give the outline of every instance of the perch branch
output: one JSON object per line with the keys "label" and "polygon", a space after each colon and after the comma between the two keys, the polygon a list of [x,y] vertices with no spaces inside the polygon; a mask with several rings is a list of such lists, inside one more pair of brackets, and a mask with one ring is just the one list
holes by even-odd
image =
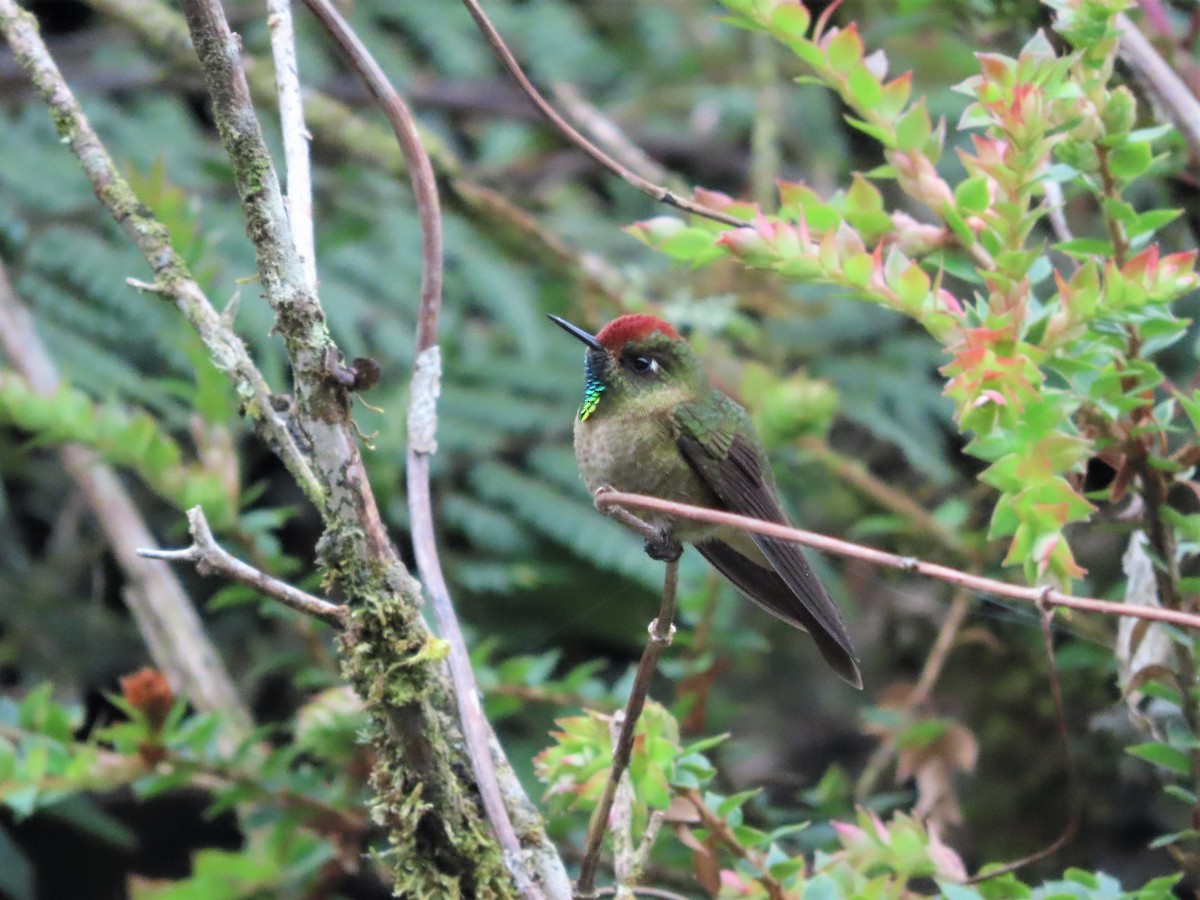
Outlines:
{"label": "perch branch", "polygon": [[737,227],[745,225],[745,221],[677,195],[667,188],[648,181],[618,161],[594,144],[559,114],[531,82],[477,0],[462,0],[477,26],[501,62],[537,109],[564,136],[605,169],[657,201],[692,214]]}
{"label": "perch branch", "polygon": [[182,550],[140,549],[136,553],[143,558],[193,563],[200,575],[220,575],[249,586],[282,604],[339,628],[345,625],[347,617],[346,607],[313,596],[283,581],[273,577],[234,557],[217,543],[201,507],[197,506],[186,511],[193,544]]}
{"label": "perch branch", "polygon": [[230,377],[251,421],[268,446],[279,456],[308,498],[319,506],[325,494],[290,429],[286,418],[276,409],[270,389],[250,357],[242,340],[227,327],[193,278],[183,260],[172,248],[168,231],[138,199],[88,121],[39,34],[36,19],[13,0],[0,0],[0,30],[51,112],[58,133],[78,159],[99,200],[147,260],[155,274],[156,292],[170,299],[196,331],[214,364]]}
{"label": "perch branch", "polygon": [[693,506],[649,496],[611,491],[596,494],[595,503],[599,508],[628,507],[665,512],[691,520],[731,526],[748,532],[791,541],[823,551],[937,579],[975,591],[1030,602],[1110,615],[1148,619],[1200,630],[1200,616],[1176,609],[1143,606],[1068,595],[1048,587],[1017,585],[973,574],[946,566],[883,551],[816,533],[718,510]]}
{"label": "perch branch", "polygon": [[287,208],[293,236],[308,287],[315,291],[317,283],[309,149],[310,136],[306,128],[296,54],[295,39],[290,0],[267,0],[268,16],[286,167]]}
{"label": "perch branch", "polygon": [[[249,731],[252,720],[186,592],[168,566],[140,559],[130,548],[154,544],[154,537],[114,470],[89,448],[71,443],[58,450],[65,469],[80,488],[107,541],[127,583],[123,596],[157,667],[167,674],[174,687],[201,710],[221,713],[229,723],[221,739],[226,749],[233,749]],[[57,392],[61,383],[54,363],[36,331],[28,311],[15,292],[0,259],[0,345],[9,364],[38,393],[49,397]]]}
{"label": "perch branch", "polygon": [[339,46],[374,99],[385,112],[406,162],[422,228],[422,276],[409,416],[407,467],[408,497],[415,559],[441,634],[449,645],[448,663],[461,726],[485,812],[523,896],[544,896],[525,869],[523,849],[507,809],[491,754],[490,729],[483,710],[468,651],[442,570],[435,539],[429,476],[429,459],[436,450],[436,406],[441,372],[437,333],[442,297],[444,255],[439,198],[432,163],[422,143],[413,115],[376,61],[328,0],[306,0],[307,4]]}
{"label": "perch branch", "polygon": [[678,556],[666,562],[662,599],[658,615],[649,626],[649,637],[639,663],[625,709],[614,714],[621,717],[619,734],[613,750],[613,759],[609,777],[597,807],[590,819],[576,891],[576,897],[586,898],[595,896],[594,885],[600,850],[618,787],[629,766],[637,722],[643,710],[649,687],[663,649],[670,644],[673,636],[678,574]]}

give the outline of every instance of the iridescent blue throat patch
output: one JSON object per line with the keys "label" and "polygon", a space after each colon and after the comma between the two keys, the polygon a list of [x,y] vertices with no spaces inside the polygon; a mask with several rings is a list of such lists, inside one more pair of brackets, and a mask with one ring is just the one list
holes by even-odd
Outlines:
{"label": "iridescent blue throat patch", "polygon": [[605,385],[601,380],[592,363],[591,355],[589,352],[585,357],[585,374],[586,378],[584,399],[578,414],[579,421],[586,421],[597,407],[601,396],[605,389]]}

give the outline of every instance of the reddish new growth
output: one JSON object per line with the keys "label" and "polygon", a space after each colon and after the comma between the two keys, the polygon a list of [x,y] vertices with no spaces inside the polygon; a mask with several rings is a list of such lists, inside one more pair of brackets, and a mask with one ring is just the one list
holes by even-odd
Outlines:
{"label": "reddish new growth", "polygon": [[619,317],[606,324],[596,336],[597,341],[611,351],[619,351],[632,341],[640,341],[656,333],[672,339],[679,339],[680,335],[670,324],[652,315],[644,314],[632,314]]}
{"label": "reddish new growth", "polygon": [[163,673],[151,667],[146,667],[130,675],[120,679],[120,685],[125,701],[145,715],[147,724],[154,730],[161,728],[174,703],[175,697],[168,681]]}

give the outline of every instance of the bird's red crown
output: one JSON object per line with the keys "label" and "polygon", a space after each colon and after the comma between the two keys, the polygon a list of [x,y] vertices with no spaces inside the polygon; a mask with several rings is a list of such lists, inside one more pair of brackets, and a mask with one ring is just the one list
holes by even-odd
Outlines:
{"label": "bird's red crown", "polygon": [[672,339],[679,339],[680,335],[670,324],[652,315],[646,314],[630,314],[621,316],[607,323],[596,335],[597,341],[611,351],[619,351],[631,341],[639,341],[657,333]]}

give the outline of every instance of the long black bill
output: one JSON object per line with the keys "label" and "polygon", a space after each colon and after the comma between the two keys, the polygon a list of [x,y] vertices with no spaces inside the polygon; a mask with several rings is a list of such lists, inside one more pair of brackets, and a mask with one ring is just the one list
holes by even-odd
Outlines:
{"label": "long black bill", "polygon": [[548,314],[548,318],[554,322],[567,332],[593,349],[603,351],[605,350],[604,346],[598,342],[596,338],[591,334],[556,315]]}

